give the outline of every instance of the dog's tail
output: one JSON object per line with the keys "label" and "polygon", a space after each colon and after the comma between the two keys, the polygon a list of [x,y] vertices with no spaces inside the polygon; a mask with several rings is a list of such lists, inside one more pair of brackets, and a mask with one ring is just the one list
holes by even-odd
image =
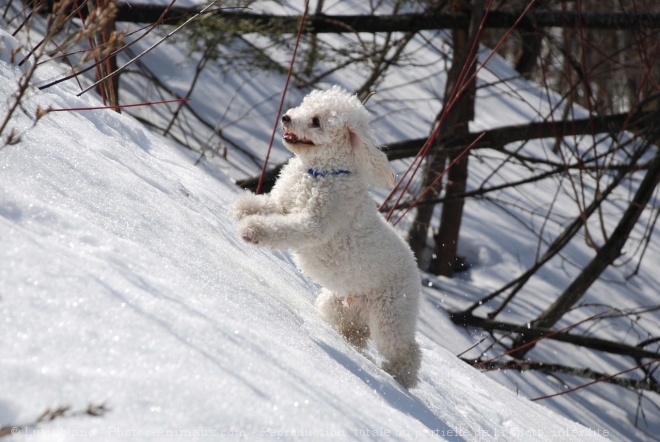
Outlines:
{"label": "dog's tail", "polygon": [[379,187],[390,188],[394,186],[395,180],[395,174],[390,165],[386,154],[377,147],[373,136],[368,127],[349,127],[351,143],[355,153],[359,170],[366,178],[368,184],[375,187]]}

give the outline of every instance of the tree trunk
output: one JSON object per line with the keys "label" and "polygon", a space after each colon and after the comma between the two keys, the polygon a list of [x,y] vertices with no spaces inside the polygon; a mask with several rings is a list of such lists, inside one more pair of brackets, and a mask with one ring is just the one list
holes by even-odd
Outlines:
{"label": "tree trunk", "polygon": [[[429,271],[435,274],[452,277],[457,259],[457,249],[464,203],[463,197],[444,202],[438,233],[434,236],[435,244],[433,256],[430,262]],[[445,95],[445,107],[450,98],[456,95],[455,89],[465,86],[465,79],[470,79],[476,70],[476,52],[474,61],[469,58],[471,46],[479,37],[478,32],[484,9],[484,0],[474,0],[472,7],[472,16],[469,30],[457,29],[453,30],[453,48],[454,52],[452,66],[450,70]],[[476,89],[476,80],[472,79],[457,100],[453,108],[449,110],[450,115],[445,122],[447,130],[452,132],[452,135],[462,137],[470,133],[468,124],[474,117],[474,104]],[[465,193],[467,186],[469,156],[465,155],[449,169],[445,193],[447,198]],[[450,162],[456,159],[462,152],[453,152],[449,158]],[[463,73],[463,79],[459,78]]]}
{"label": "tree trunk", "polygon": [[[443,204],[440,226],[438,231],[434,238],[434,251],[428,269],[430,273],[449,277],[453,276],[457,259],[457,252],[461,222],[463,213],[464,198],[452,198],[456,195],[461,195],[465,193],[467,186],[469,156],[465,155],[449,169],[446,187],[445,198],[451,198]],[[451,156],[450,161],[454,160],[455,156]],[[459,130],[455,125],[455,130]]]}
{"label": "tree trunk", "polygon": [[[417,206],[415,218],[409,233],[410,237],[409,243],[417,259],[418,265],[421,269],[428,269],[430,260],[425,255],[427,237],[435,206],[435,204],[422,204]],[[435,150],[431,156],[425,170],[423,180],[423,188],[426,188],[434,182],[443,168],[446,160],[446,152],[442,146],[434,146]],[[439,182],[423,197],[422,202],[437,199],[441,191],[442,183]]]}
{"label": "tree trunk", "polygon": [[541,54],[542,46],[542,41],[538,30],[519,30],[521,45],[515,59],[515,69],[527,79],[533,79],[533,71]]}

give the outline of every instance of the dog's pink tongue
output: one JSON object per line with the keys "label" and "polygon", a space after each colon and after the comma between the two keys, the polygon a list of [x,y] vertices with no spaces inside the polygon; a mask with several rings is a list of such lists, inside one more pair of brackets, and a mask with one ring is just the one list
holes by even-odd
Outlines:
{"label": "dog's pink tongue", "polygon": [[298,136],[292,133],[286,132],[285,132],[283,136],[286,139],[292,141],[298,141]]}

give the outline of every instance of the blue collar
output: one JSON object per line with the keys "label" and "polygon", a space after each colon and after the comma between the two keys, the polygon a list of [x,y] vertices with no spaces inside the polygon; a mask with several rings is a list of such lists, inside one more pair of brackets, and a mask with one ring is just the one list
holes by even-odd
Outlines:
{"label": "blue collar", "polygon": [[348,170],[341,169],[337,170],[325,171],[319,171],[313,168],[309,168],[307,172],[314,177],[324,177],[329,174],[334,175],[349,174],[352,173]]}

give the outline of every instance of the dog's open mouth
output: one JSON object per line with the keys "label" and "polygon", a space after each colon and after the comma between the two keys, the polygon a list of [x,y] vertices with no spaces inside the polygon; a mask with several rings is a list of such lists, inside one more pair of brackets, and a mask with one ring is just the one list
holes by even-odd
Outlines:
{"label": "dog's open mouth", "polygon": [[311,140],[304,138],[300,138],[295,134],[291,132],[287,132],[285,131],[283,135],[283,137],[284,141],[289,143],[292,144],[303,144],[314,145],[314,144]]}

